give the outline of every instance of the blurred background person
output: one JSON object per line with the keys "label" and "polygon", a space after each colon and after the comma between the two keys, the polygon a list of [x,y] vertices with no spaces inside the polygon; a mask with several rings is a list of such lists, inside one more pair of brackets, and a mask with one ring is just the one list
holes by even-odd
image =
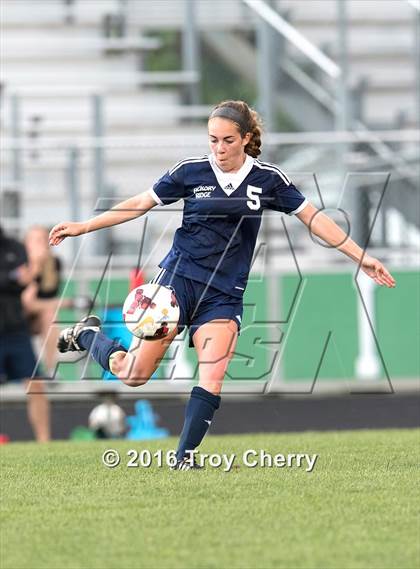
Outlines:
{"label": "blurred background person", "polygon": [[27,286],[22,294],[22,302],[30,323],[31,333],[40,337],[42,349],[41,354],[47,377],[53,377],[57,361],[56,345],[58,338],[58,329],[53,325],[58,305],[58,295],[61,279],[61,260],[52,254],[48,244],[48,231],[46,227],[34,225],[27,231],[25,238],[25,245],[28,257],[29,267],[34,280]]}
{"label": "blurred background person", "polygon": [[0,226],[0,247],[1,251],[0,260],[0,382],[4,382],[12,380],[24,380],[27,388],[28,400],[27,405],[28,417],[37,441],[46,443],[50,438],[50,415],[49,402],[45,392],[45,387],[42,381],[30,381],[36,367],[36,361],[31,342],[28,323],[23,308],[21,298],[22,291],[32,282],[33,276],[32,271],[27,262],[27,256],[24,246],[16,240],[7,236]]}

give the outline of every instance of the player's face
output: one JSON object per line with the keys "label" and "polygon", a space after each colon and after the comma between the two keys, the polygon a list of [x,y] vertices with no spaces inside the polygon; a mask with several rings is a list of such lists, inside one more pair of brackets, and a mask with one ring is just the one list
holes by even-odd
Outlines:
{"label": "player's face", "polygon": [[247,133],[243,139],[235,123],[230,120],[219,117],[216,117],[209,120],[208,127],[210,148],[216,159],[218,165],[224,172],[230,172],[238,170],[243,164],[246,158],[244,149],[251,137],[251,133]]}

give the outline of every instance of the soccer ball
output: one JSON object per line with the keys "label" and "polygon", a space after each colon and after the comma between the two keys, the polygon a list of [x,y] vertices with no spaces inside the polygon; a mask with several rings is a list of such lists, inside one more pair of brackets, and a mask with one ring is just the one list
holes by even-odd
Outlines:
{"label": "soccer ball", "polygon": [[180,310],[174,293],[171,288],[157,284],[146,284],[138,287],[130,292],[124,303],[123,310],[123,315],[124,321],[127,327],[132,334],[142,339],[149,340],[158,340],[164,338],[176,328],[179,320]]}
{"label": "soccer ball", "polygon": [[116,438],[121,437],[124,435],[126,428],[126,417],[123,409],[113,402],[105,402],[96,406],[91,412],[88,419],[89,428],[97,433],[102,438]]}

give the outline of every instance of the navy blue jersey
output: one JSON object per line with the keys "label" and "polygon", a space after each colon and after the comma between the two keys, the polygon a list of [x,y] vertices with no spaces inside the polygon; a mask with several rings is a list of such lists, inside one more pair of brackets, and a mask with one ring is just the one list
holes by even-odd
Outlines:
{"label": "navy blue jersey", "polygon": [[246,286],[254,249],[264,209],[269,209],[293,215],[302,210],[308,202],[278,167],[247,156],[242,168],[236,173],[225,173],[218,167],[214,155],[204,157],[183,159],[156,182],[150,192],[159,205],[172,204],[180,199],[184,199],[184,206],[182,226],[176,231],[172,248],[159,265],[172,272],[209,285],[233,296],[241,297]]}

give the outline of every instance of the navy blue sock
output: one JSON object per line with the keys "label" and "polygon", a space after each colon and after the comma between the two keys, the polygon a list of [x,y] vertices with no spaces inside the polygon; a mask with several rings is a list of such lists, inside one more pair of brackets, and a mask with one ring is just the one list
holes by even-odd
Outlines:
{"label": "navy blue sock", "polygon": [[196,385],[192,390],[190,399],[186,408],[184,426],[180,438],[177,454],[177,459],[180,460],[187,455],[187,451],[195,449],[201,442],[205,435],[213,418],[214,412],[220,407],[220,396],[215,395]]}
{"label": "navy blue sock", "polygon": [[116,339],[112,340],[100,332],[95,332],[92,330],[86,330],[81,332],[77,340],[79,346],[89,351],[92,358],[102,366],[105,370],[110,371],[109,362],[109,358],[115,351],[127,351]]}

